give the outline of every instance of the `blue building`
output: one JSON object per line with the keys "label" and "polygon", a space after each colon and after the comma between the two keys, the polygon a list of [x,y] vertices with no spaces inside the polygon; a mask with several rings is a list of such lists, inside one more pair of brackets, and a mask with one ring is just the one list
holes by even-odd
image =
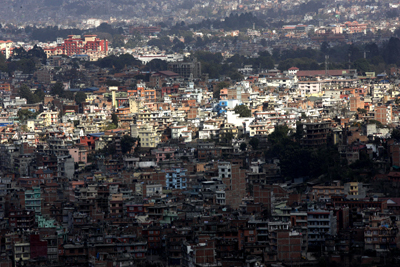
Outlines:
{"label": "blue building", "polygon": [[166,174],[166,184],[167,190],[180,189],[186,189],[187,187],[187,176],[186,178],[187,169],[186,169],[174,167],[170,170],[165,170]]}
{"label": "blue building", "polygon": [[217,106],[216,105],[216,110],[220,115],[228,110],[232,110],[231,109],[235,108],[236,105],[240,105],[242,101],[234,99],[229,99],[231,100],[220,100]]}

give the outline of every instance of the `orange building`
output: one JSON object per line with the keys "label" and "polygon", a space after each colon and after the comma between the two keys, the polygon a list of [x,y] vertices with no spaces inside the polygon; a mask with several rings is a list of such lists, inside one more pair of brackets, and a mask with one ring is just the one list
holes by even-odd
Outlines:
{"label": "orange building", "polygon": [[138,99],[145,102],[155,102],[156,100],[156,90],[147,88],[146,87],[144,83],[139,83],[136,90],[128,90],[128,96],[136,97]]}
{"label": "orange building", "polygon": [[10,91],[11,89],[10,84],[8,83],[3,83],[1,84],[0,85],[0,91]]}
{"label": "orange building", "polygon": [[350,97],[350,111],[357,112],[358,109],[363,109],[364,107],[364,101],[360,99],[362,98],[359,96],[353,96],[355,97]]}

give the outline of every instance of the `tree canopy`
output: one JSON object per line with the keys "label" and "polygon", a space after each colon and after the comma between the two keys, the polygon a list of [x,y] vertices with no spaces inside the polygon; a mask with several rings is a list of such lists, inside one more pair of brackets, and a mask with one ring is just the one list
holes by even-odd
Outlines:
{"label": "tree canopy", "polygon": [[240,115],[238,116],[240,117],[251,117],[251,111],[247,106],[242,104],[243,105],[236,105],[234,109],[235,113]]}
{"label": "tree canopy", "polygon": [[78,91],[80,92],[77,92],[75,96],[75,100],[77,104],[82,104],[80,103],[85,102],[86,98],[86,94],[84,92]]}
{"label": "tree canopy", "polygon": [[44,93],[41,89],[37,89],[33,94],[31,90],[27,85],[23,85],[19,88],[18,93],[18,95],[22,98],[23,98],[27,99],[27,103],[30,104],[34,104],[43,101],[44,99],[45,94]]}
{"label": "tree canopy", "polygon": [[123,154],[125,154],[131,151],[133,147],[137,140],[137,139],[134,138],[128,135],[124,135],[121,139],[121,149]]}
{"label": "tree canopy", "polygon": [[74,99],[74,96],[72,92],[70,91],[64,90],[64,87],[62,83],[60,82],[58,82],[52,86],[51,89],[50,93],[54,96],[57,95],[60,97],[70,99]]}

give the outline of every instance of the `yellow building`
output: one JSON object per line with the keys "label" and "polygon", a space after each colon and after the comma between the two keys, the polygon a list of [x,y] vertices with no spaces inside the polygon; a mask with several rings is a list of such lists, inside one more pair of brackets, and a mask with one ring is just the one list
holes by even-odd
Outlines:
{"label": "yellow building", "polygon": [[56,111],[47,111],[40,113],[37,117],[38,123],[44,126],[49,126],[58,123],[58,112]]}
{"label": "yellow building", "polygon": [[34,131],[35,129],[35,121],[33,120],[27,120],[27,127],[29,131]]}
{"label": "yellow building", "polygon": [[26,261],[30,260],[30,243],[15,243],[14,246],[14,256],[15,262],[22,261]]}
{"label": "yellow building", "polygon": [[143,108],[143,102],[140,101],[133,97],[130,97],[129,99],[129,103],[130,113],[137,113],[142,106]]}
{"label": "yellow building", "polygon": [[140,141],[140,145],[143,147],[156,147],[161,140],[161,134],[158,133],[156,128],[152,126],[148,125],[142,125],[138,130],[138,136]]}
{"label": "yellow building", "polygon": [[366,188],[365,188],[363,183],[357,182],[350,182],[344,184],[344,194],[347,194],[347,198],[352,200],[356,200],[361,199],[366,197]]}

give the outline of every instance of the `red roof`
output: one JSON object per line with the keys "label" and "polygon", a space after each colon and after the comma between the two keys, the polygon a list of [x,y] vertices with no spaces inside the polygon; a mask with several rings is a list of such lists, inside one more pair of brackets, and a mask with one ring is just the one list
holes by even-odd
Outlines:
{"label": "red roof", "polygon": [[293,67],[289,68],[289,70],[298,70],[300,69],[296,67]]}

